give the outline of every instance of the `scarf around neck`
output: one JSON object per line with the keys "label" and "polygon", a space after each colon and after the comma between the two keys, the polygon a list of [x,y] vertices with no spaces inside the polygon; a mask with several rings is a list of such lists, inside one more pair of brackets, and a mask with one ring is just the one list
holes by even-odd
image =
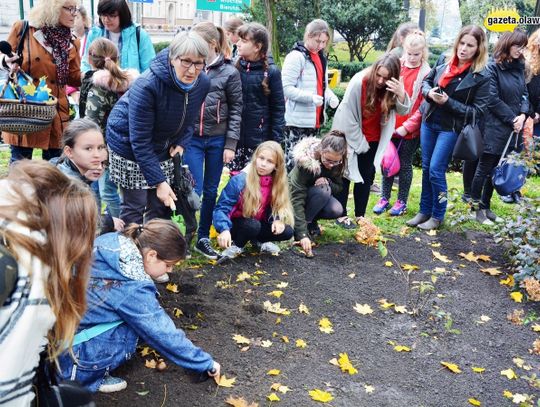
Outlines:
{"label": "scarf around neck", "polygon": [[56,66],[57,82],[59,86],[64,86],[67,84],[69,73],[69,63],[68,61],[70,45],[72,33],[70,28],[62,26],[45,26],[41,28],[44,35],[46,45],[52,48],[52,54],[54,62]]}
{"label": "scarf around neck", "polygon": [[459,68],[458,65],[459,60],[457,56],[454,56],[447,66],[443,74],[439,79],[438,84],[441,88],[445,88],[454,78],[460,75],[471,67],[472,62],[465,63]]}

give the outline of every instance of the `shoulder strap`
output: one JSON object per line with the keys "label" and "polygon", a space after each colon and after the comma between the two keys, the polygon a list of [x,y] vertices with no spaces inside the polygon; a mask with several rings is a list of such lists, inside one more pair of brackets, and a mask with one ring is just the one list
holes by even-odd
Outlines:
{"label": "shoulder strap", "polygon": [[22,65],[23,56],[22,53],[24,46],[24,39],[28,31],[29,27],[29,23],[27,20],[23,20],[23,25],[20,32],[19,41],[17,48],[17,53],[20,57],[19,65]]}
{"label": "shoulder strap", "polygon": [[17,285],[18,273],[18,265],[15,259],[5,246],[2,239],[0,239],[0,308],[10,296]]}
{"label": "shoulder strap", "polygon": [[139,54],[140,42],[140,36],[141,28],[140,26],[136,26],[136,32],[137,46],[137,50]]}

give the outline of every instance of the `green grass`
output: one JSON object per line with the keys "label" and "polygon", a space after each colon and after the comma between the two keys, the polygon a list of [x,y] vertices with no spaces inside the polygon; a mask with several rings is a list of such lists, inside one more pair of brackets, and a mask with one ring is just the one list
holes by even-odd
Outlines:
{"label": "green grass", "polygon": [[[349,62],[350,57],[349,56],[349,51],[348,44],[344,41],[337,43],[335,43],[330,53],[330,56],[335,55],[340,62]],[[384,51],[374,50],[372,49],[367,55],[365,59],[366,63],[370,64],[374,63],[376,59],[384,53]],[[358,61],[358,59],[356,58],[353,60]],[[333,57],[330,58],[333,60]]]}

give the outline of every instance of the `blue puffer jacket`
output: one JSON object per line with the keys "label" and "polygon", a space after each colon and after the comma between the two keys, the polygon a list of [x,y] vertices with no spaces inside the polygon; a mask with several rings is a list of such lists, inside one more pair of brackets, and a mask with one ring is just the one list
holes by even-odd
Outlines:
{"label": "blue puffer jacket", "polygon": [[205,73],[201,72],[194,87],[187,93],[178,86],[175,73],[168,56],[169,49],[167,48],[158,54],[147,71],[138,78],[116,104],[110,113],[107,125],[107,141],[109,148],[124,158],[138,163],[148,185],[155,186],[167,179],[160,168],[159,163],[169,158],[169,147],[178,145],[186,148],[194,132],[194,122],[209,90],[210,82]]}
{"label": "blue puffer jacket", "polygon": [[128,359],[134,351],[139,337],[163,356],[179,366],[199,372],[210,371],[214,365],[212,357],[193,344],[181,329],[177,329],[173,321],[158,302],[156,287],[150,278],[137,280],[126,277],[120,270],[120,245],[118,233],[110,233],[101,236],[95,240],[93,253],[94,259],[87,291],[88,308],[78,328],[78,332],[96,325],[122,320],[124,323],[72,348],[79,362],[75,367],[69,354],[65,354],[60,358],[61,376],[66,379],[73,377],[93,391],[97,390],[106,372],[119,366]]}
{"label": "blue puffer jacket", "polygon": [[269,87],[271,92],[269,96],[264,95],[262,85],[265,74],[264,66],[262,61],[250,62],[240,58],[239,63],[239,70],[241,75],[243,98],[243,107],[240,140],[236,148],[255,148],[264,141],[271,140],[281,142],[285,123],[285,102],[280,71],[271,60],[267,71]]}
{"label": "blue puffer jacket", "polygon": [[[121,32],[121,40],[120,65],[121,69],[135,69],[141,72],[146,71],[155,55],[155,51],[150,37],[144,29],[140,28],[140,39],[138,43],[136,34],[137,28],[134,24],[124,28]],[[99,27],[93,27],[88,34],[84,55],[81,61],[81,68],[82,72],[86,72],[92,69],[88,61],[88,50],[91,43],[98,38],[104,37],[108,38],[106,29]]]}

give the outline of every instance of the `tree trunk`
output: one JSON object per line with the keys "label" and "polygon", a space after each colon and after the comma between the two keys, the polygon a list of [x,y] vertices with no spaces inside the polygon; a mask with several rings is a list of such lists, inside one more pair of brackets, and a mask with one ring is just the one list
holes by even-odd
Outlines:
{"label": "tree trunk", "polygon": [[419,20],[418,25],[420,29],[421,30],[425,32],[426,14],[426,0],[420,0],[420,5]]}
{"label": "tree trunk", "polygon": [[314,6],[314,14],[315,18],[321,18],[321,11],[320,4],[320,0],[314,0],[313,4]]}
{"label": "tree trunk", "polygon": [[403,3],[403,10],[404,10],[407,17],[409,16],[410,4],[410,0],[404,0]]}
{"label": "tree trunk", "polygon": [[276,65],[281,66],[280,56],[279,51],[279,44],[276,24],[275,11],[275,0],[264,0],[265,9],[266,15],[266,27],[270,35],[270,49],[272,53],[272,56]]}

